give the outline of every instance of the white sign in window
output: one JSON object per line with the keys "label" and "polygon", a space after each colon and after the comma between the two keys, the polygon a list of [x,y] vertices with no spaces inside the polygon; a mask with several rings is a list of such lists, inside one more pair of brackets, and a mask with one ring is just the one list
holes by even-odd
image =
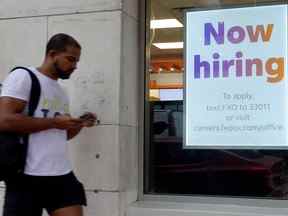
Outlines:
{"label": "white sign in window", "polygon": [[287,132],[287,70],[287,5],[275,5],[271,6],[263,6],[202,11],[190,11],[186,13],[185,38],[185,131],[185,147],[216,148],[281,148],[288,147]]}

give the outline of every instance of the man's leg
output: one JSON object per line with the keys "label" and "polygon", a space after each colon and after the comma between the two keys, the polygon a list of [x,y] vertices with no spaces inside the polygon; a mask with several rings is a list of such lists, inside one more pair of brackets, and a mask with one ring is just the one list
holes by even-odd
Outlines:
{"label": "man's leg", "polygon": [[71,206],[59,209],[56,210],[50,213],[50,216],[83,216],[83,209],[81,205],[74,205],[76,206]]}
{"label": "man's leg", "polygon": [[62,176],[57,176],[47,177],[45,181],[46,181],[45,188],[46,194],[45,199],[44,206],[50,216],[83,216],[83,206],[86,206],[86,196],[84,188],[82,184],[77,179],[72,172]]}

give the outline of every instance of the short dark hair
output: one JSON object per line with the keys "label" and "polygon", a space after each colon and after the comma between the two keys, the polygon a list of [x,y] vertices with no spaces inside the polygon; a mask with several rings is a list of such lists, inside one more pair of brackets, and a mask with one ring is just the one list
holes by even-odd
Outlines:
{"label": "short dark hair", "polygon": [[51,37],[47,44],[46,49],[46,56],[50,50],[53,50],[61,52],[65,52],[67,47],[68,46],[72,46],[81,49],[81,47],[79,43],[71,36],[63,33],[58,33]]}

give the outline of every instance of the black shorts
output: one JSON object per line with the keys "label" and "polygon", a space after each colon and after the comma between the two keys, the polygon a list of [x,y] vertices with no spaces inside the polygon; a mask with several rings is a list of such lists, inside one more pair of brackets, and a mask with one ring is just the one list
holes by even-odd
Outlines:
{"label": "black shorts", "polygon": [[4,205],[3,212],[3,216],[21,216],[25,215],[34,216],[41,216],[44,208],[49,214],[58,209],[70,206],[77,205],[86,205],[86,198],[84,188],[82,184],[78,181],[73,172],[65,175],[59,176],[38,176],[22,175],[15,178],[11,179],[6,182],[6,188]]}

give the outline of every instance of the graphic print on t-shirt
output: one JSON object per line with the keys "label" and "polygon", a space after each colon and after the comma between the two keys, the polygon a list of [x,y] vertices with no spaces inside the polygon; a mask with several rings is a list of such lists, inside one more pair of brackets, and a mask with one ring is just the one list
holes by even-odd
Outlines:
{"label": "graphic print on t-shirt", "polygon": [[[63,105],[63,103],[60,98],[56,97],[53,99],[49,99],[45,97],[43,97],[43,100],[41,104],[41,109],[40,109],[43,115],[42,117],[46,118],[49,117],[55,117],[59,115],[68,114],[69,114],[69,105],[65,103]],[[59,110],[63,110],[65,112],[61,113],[59,112]]]}

